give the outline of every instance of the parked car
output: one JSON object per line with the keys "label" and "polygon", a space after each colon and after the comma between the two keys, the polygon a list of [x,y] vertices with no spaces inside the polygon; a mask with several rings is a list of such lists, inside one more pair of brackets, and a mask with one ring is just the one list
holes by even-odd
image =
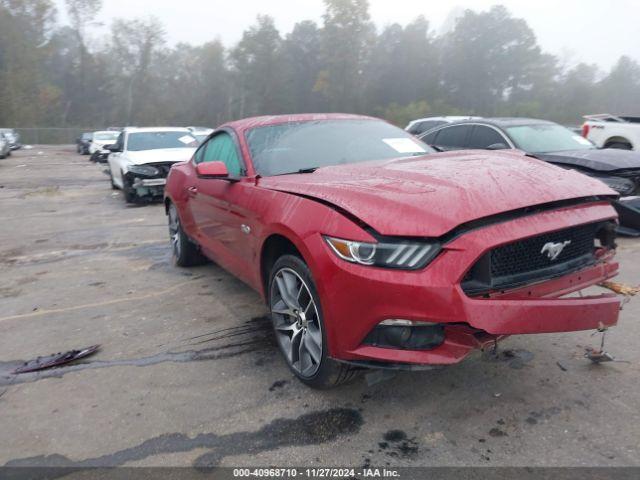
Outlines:
{"label": "parked car", "polygon": [[0,134],[5,134],[9,141],[10,146],[11,150],[19,150],[22,146],[20,139],[20,134],[13,129],[9,128],[0,128]]}
{"label": "parked car", "polygon": [[444,116],[442,117],[429,117],[413,120],[405,128],[405,130],[414,135],[418,136],[432,129],[442,125],[463,120],[478,119],[482,117],[466,116]]}
{"label": "parked car", "polygon": [[86,155],[90,154],[90,145],[92,141],[93,136],[93,132],[83,132],[76,140],[76,149],[77,153],[82,155]]}
{"label": "parked car", "polygon": [[115,144],[106,147],[109,152],[108,161],[112,188],[123,190],[126,201],[130,203],[142,200],[152,200],[161,199],[169,170],[174,163],[189,160],[193,154],[198,143],[188,129],[168,127],[160,128],[153,128],[127,128],[120,133]]}
{"label": "parked car", "polygon": [[9,138],[7,134],[1,133],[0,134],[0,159],[4,159],[9,156],[11,155],[11,147]]}
{"label": "parked car", "polygon": [[492,345],[506,335],[575,331],[615,325],[621,303],[613,295],[560,298],[616,275],[618,264],[613,261],[616,213],[610,203],[617,193],[598,180],[527,157],[520,152],[461,152],[439,153],[401,129],[375,118],[337,114],[311,114],[251,118],[222,125],[195,153],[190,161],[173,165],[166,184],[165,203],[175,264],[189,267],[210,258],[258,291],[268,303],[278,344],[291,371],[305,384],[320,388],[341,384],[362,367],[413,368],[458,363],[479,347]]}
{"label": "parked car", "polygon": [[582,135],[601,148],[608,148],[628,150],[640,150],[640,117],[636,116],[618,116],[609,114],[585,115],[586,122],[582,126]]}
{"label": "parked car", "polygon": [[105,130],[107,131],[97,131],[92,133],[92,139],[89,145],[89,152],[91,156],[90,160],[96,162],[100,161],[99,157],[103,157],[109,153],[104,146],[114,144],[120,135],[120,131]]}
{"label": "parked car", "polygon": [[425,142],[441,150],[480,149],[519,149],[540,159],[567,169],[573,169],[604,182],[611,188],[620,194],[621,199],[613,203],[620,216],[619,233],[631,236],[640,236],[640,153],[609,149],[599,149],[593,143],[565,127],[549,121],[523,118],[485,118],[480,120],[458,122],[437,128],[419,137]]}

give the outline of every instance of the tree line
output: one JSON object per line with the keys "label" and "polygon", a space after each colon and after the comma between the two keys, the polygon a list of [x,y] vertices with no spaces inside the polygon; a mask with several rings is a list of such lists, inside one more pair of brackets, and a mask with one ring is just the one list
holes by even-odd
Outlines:
{"label": "tree line", "polygon": [[279,32],[271,16],[260,15],[234,46],[224,46],[218,39],[199,45],[168,43],[162,24],[155,18],[113,20],[107,36],[93,35],[102,0],[65,0],[68,25],[60,25],[52,0],[0,0],[0,125],[20,127],[110,126],[163,124],[215,126],[227,120],[262,114],[341,111],[377,115],[402,126],[414,118],[431,115],[531,116],[575,124],[587,113],[640,113],[640,65],[630,57],[621,56],[607,73],[585,62],[568,68],[556,56],[543,52],[526,20],[513,17],[503,5],[483,12],[466,10],[446,33],[435,35],[427,18],[420,16],[407,25],[391,24],[378,31],[370,18],[368,0],[325,0],[325,12],[320,22],[305,20],[296,24],[290,32]]}

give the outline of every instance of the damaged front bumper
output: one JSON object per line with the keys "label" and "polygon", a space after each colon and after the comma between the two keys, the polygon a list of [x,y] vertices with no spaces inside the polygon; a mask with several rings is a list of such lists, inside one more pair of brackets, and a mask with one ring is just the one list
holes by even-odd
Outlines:
{"label": "damaged front bumper", "polygon": [[133,184],[133,188],[154,187],[162,186],[166,185],[166,178],[146,179],[136,178]]}
{"label": "damaged front bumper", "polygon": [[[475,350],[484,349],[508,335],[590,330],[616,325],[621,301],[613,294],[568,297],[573,293],[598,284],[617,275],[618,267],[611,250],[601,249],[593,263],[559,276],[513,288],[473,296],[464,291],[462,282],[470,268],[489,251],[499,246],[541,234],[614,219],[616,214],[609,204],[598,203],[545,212],[469,231],[446,244],[441,255],[422,271],[391,271],[346,263],[330,252],[321,238],[308,237],[307,244],[312,251],[326,250],[325,255],[314,256],[325,260],[311,267],[332,278],[330,286],[319,284],[320,296],[326,300],[322,307],[328,320],[326,330],[330,346],[329,355],[334,359],[364,366],[386,363],[392,368],[433,365],[450,365],[461,361]],[[368,341],[369,334],[389,319],[402,319],[419,324],[439,326],[444,329],[444,339],[438,347],[423,350],[396,348]]]}
{"label": "damaged front bumper", "polygon": [[126,188],[133,190],[137,199],[156,200],[163,198],[167,177],[173,162],[171,163],[160,163],[141,165],[132,165],[128,167],[124,176]]}

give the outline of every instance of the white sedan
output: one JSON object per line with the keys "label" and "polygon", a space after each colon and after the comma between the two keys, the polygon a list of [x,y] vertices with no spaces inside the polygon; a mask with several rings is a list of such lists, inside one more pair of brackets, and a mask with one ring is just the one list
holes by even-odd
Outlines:
{"label": "white sedan", "polygon": [[89,146],[89,154],[93,156],[95,154],[103,151],[106,145],[115,143],[120,133],[121,132],[115,131],[97,131],[93,132]]}
{"label": "white sedan", "polygon": [[121,132],[115,144],[106,147],[111,152],[108,158],[112,188],[123,190],[127,203],[133,203],[139,200],[153,200],[162,198],[167,176],[172,165],[177,162],[188,161],[192,156],[196,149],[198,142],[187,128],[159,127],[157,128],[127,128]]}

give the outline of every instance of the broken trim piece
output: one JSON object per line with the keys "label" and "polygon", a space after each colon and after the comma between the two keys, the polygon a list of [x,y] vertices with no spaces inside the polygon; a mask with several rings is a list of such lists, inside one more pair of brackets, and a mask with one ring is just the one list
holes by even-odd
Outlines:
{"label": "broken trim piece", "polygon": [[100,345],[95,345],[79,350],[73,350],[62,353],[53,354],[46,357],[38,357],[34,360],[26,362],[21,366],[15,369],[12,373],[17,375],[27,373],[39,371],[70,363],[74,361],[91,355],[99,350]]}

